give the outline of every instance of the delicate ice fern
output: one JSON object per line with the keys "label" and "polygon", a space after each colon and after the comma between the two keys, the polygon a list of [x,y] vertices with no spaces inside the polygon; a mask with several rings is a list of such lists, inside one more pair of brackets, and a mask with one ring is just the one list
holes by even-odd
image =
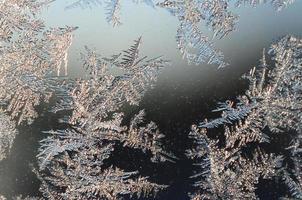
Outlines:
{"label": "delicate ice fern", "polygon": [[[214,111],[222,111],[222,117],[210,121],[206,121],[200,124],[199,128],[214,128],[221,125],[236,124],[236,126],[230,128],[225,126],[225,135],[228,139],[235,138],[241,138],[240,144],[255,141],[266,141],[267,136],[262,131],[267,125],[271,131],[277,132],[284,131],[291,129],[301,132],[301,124],[302,116],[300,112],[302,108],[301,95],[301,79],[302,75],[301,62],[301,40],[288,36],[281,40],[276,44],[272,45],[269,51],[271,58],[274,63],[274,67],[269,66],[266,61],[264,52],[260,67],[251,69],[250,74],[245,76],[250,82],[250,87],[244,96],[239,97],[237,103],[229,102],[216,110]],[[231,142],[235,143],[236,141]]]}
{"label": "delicate ice fern", "polygon": [[[180,22],[180,25],[177,32],[176,39],[178,43],[178,47],[183,56],[187,59],[189,63],[199,64],[202,63],[215,64],[222,68],[227,65],[224,59],[223,53],[215,48],[211,39],[204,35],[198,28],[202,23],[205,23],[207,27],[213,31],[213,38],[221,39],[231,32],[235,30],[237,22],[239,18],[236,14],[232,13],[229,8],[234,1],[236,6],[239,6],[243,4],[250,4],[255,6],[257,4],[262,3],[262,1],[246,0],[239,1],[225,0],[197,0],[187,1],[185,0],[175,1],[166,0],[157,4],[160,7],[165,8],[173,15],[177,17]],[[270,1],[274,7],[279,10],[294,2],[294,0],[280,0],[274,1]]]}
{"label": "delicate ice fern", "polygon": [[293,167],[288,169],[284,168],[281,171],[282,178],[288,187],[288,189],[292,197],[296,199],[302,199],[302,133],[298,131],[298,133],[294,138],[291,143],[291,145],[286,149],[290,151],[290,153],[293,163]]}
{"label": "delicate ice fern", "polygon": [[[126,195],[132,197],[134,194],[139,197],[150,195],[164,188],[163,186],[148,182],[145,177],[139,177],[136,172],[125,172],[120,169],[111,167],[107,169],[103,169],[97,165],[95,165],[91,162],[83,163],[78,160],[73,160],[68,156],[62,156],[62,161],[68,163],[68,167],[63,170],[59,168],[54,168],[52,172],[55,176],[51,177],[47,182],[41,178],[43,191],[44,191],[44,197],[54,200],[57,199],[106,199],[111,200],[122,199]],[[53,188],[50,187],[51,184],[58,186],[63,189],[64,193],[55,192]]]}
{"label": "delicate ice fern", "polygon": [[1,24],[0,31],[0,39],[6,41],[10,41],[15,33],[21,33],[26,30],[39,31],[43,27],[43,23],[39,20],[33,17],[33,15],[39,13],[41,8],[50,3],[52,0],[35,0],[31,1],[23,0],[18,1],[16,0],[2,0],[0,3],[0,26]]}
{"label": "delicate ice fern", "polygon": [[[259,177],[266,176],[267,171],[274,176],[282,175],[283,179],[288,186],[289,192],[295,198],[301,199],[301,160],[302,100],[301,84],[302,82],[302,62],[301,58],[302,52],[302,40],[290,36],[286,36],[277,43],[272,45],[268,52],[271,57],[270,65],[267,63],[264,50],[260,66],[251,70],[250,74],[245,76],[250,82],[250,86],[245,95],[238,97],[238,102],[227,101],[226,103],[222,103],[215,111],[222,111],[221,117],[217,119],[202,122],[198,127],[194,128],[190,135],[196,142],[197,148],[193,150],[188,151],[188,157],[201,159],[202,176],[205,180],[198,181],[195,185],[201,189],[200,193],[196,194],[193,199],[203,198],[210,199],[257,199],[254,192],[255,188],[254,184],[258,182]],[[265,151],[261,150],[261,156],[252,152],[253,158],[251,161],[243,157],[244,153],[244,148],[252,144],[260,150],[262,148],[261,143],[273,143],[266,134],[268,131],[272,134],[288,134],[288,137],[294,137],[292,145],[287,149],[291,151],[291,157],[294,167],[292,170],[288,167],[282,167],[282,160],[280,156],[265,155]],[[216,143],[207,137],[208,132],[216,128],[220,128],[217,130],[223,130],[223,140]],[[289,131],[296,131],[296,136],[290,136]],[[255,157],[262,157],[255,161]]]}
{"label": "delicate ice fern", "polygon": [[11,117],[16,120],[18,125],[24,122],[31,123],[33,119],[38,116],[34,108],[42,102],[47,102],[55,90],[56,84],[54,73],[55,71],[60,72],[63,61],[66,73],[67,61],[67,51],[71,43],[73,27],[46,30],[42,21],[35,18],[35,16],[40,9],[52,1],[6,1],[0,4],[1,27],[0,29],[5,30],[1,36],[2,40],[0,51],[0,60],[1,64],[0,73],[0,104],[5,106],[6,110],[10,113]]}
{"label": "delicate ice fern", "polygon": [[215,64],[219,66],[219,68],[225,67],[228,64],[224,62],[224,57],[222,52],[214,48],[214,44],[207,37],[202,34],[195,24],[189,22],[185,22],[187,23],[182,23],[177,31],[176,42],[177,40],[178,47],[183,57],[183,58],[187,59],[189,63],[198,64],[202,63]]}
{"label": "delicate ice fern", "polygon": [[286,7],[296,1],[294,0],[271,0],[267,1],[259,0],[237,0],[236,5],[237,6],[239,6],[243,4],[247,4],[249,5],[256,6],[256,5],[268,2],[270,2],[274,8],[278,11],[280,11]]}
{"label": "delicate ice fern", "polygon": [[107,2],[107,8],[106,6],[107,12],[107,19],[108,23],[112,23],[113,26],[117,26],[121,24],[120,17],[120,12],[121,4],[120,6],[121,1],[120,3],[121,0],[111,0]]}
{"label": "delicate ice fern", "polygon": [[220,127],[218,126],[226,124],[231,124],[235,121],[237,121],[243,119],[250,114],[255,106],[254,104],[248,104],[246,100],[241,98],[240,100],[239,98],[239,103],[237,103],[236,108],[233,107],[235,102],[227,101],[224,103],[219,103],[219,107],[216,109],[212,111],[215,112],[219,112],[223,111],[221,117],[214,120],[208,121],[206,120],[199,125],[200,128],[208,128],[208,129]]}
{"label": "delicate ice fern", "polygon": [[[50,199],[84,199],[88,198],[97,199],[117,199],[121,198],[125,195],[130,194],[131,196],[135,194],[139,196],[143,195],[147,195],[152,191],[156,192],[165,187],[147,181],[146,177],[137,177],[137,172],[124,172],[119,169],[107,168],[102,167],[104,160],[108,158],[114,149],[112,144],[101,138],[96,138],[96,133],[85,133],[88,135],[69,131],[68,135],[58,135],[56,132],[55,135],[44,140],[40,155],[40,170],[47,169],[45,174],[41,172],[40,177],[42,181],[41,191],[43,192],[44,196]],[[118,138],[118,133],[112,135],[113,139]],[[102,131],[98,134],[102,137]],[[55,188],[61,188],[64,190],[58,190]]]}
{"label": "delicate ice fern", "polygon": [[[177,31],[176,40],[180,51],[182,55],[189,63],[198,64],[205,63],[217,65],[220,68],[228,65],[224,58],[223,53],[215,48],[212,39],[202,33],[199,28],[203,22],[213,33],[212,38],[216,38],[221,39],[236,29],[236,25],[239,18],[236,14],[230,11],[230,6],[239,6],[248,4],[254,6],[266,2],[261,0],[193,0],[189,1],[185,0],[174,1],[170,0],[165,0],[156,4],[159,7],[165,8],[173,15],[177,17],[180,22],[180,25]],[[110,0],[105,1],[107,10],[106,17],[107,21],[114,26],[121,25],[120,13],[122,0]],[[73,8],[77,6],[84,7],[90,7],[93,5],[100,4],[100,1],[85,0],[81,0],[75,2],[66,8]],[[271,0],[270,2],[276,10],[280,11],[281,10],[290,4],[294,2],[294,0]],[[153,0],[132,0],[137,3],[143,2],[154,8],[155,4]]]}
{"label": "delicate ice fern", "polygon": [[155,80],[160,69],[166,65],[167,61],[159,58],[148,59],[139,55],[139,49],[141,42],[141,37],[128,50],[108,58],[99,56],[96,52],[86,48],[87,53],[83,55],[84,67],[89,74],[89,78],[76,81],[71,87],[67,103],[63,99],[61,104],[56,111],[69,109],[73,111],[72,116],[65,123],[70,124],[68,129],[48,132],[49,136],[42,141],[38,156],[40,169],[39,176],[42,182],[41,190],[47,198],[60,199],[119,199],[126,195],[146,195],[152,191],[156,191],[165,187],[147,181],[146,177],[138,177],[136,172],[125,172],[119,169],[109,168],[104,168],[103,163],[114,150],[114,145],[118,143],[131,148],[139,149],[152,156],[152,161],[161,161],[166,159],[166,155],[162,149],[160,141],[163,136],[159,132],[154,122],[144,123],[144,111],[140,111],[130,122],[128,126],[122,124],[123,114],[117,111],[127,102],[137,105],[145,91],[150,87]]}
{"label": "delicate ice fern", "polygon": [[42,102],[47,102],[55,90],[56,85],[56,81],[53,75],[55,70],[60,71],[62,59],[65,59],[65,67],[67,63],[66,59],[67,51],[66,46],[63,41],[67,38],[69,40],[72,29],[68,27],[66,29],[56,30],[52,30],[44,32],[44,38],[42,39],[35,38],[33,34],[26,33],[26,35],[22,35],[12,44],[8,46],[3,46],[0,58],[2,65],[0,72],[1,76],[0,81],[0,100],[2,103],[7,105],[7,111],[11,113],[12,118],[16,119],[18,124],[20,124],[24,121],[30,122],[38,116],[34,108]]}
{"label": "delicate ice fern", "polygon": [[[83,54],[84,66],[91,75],[90,80],[79,80],[74,89],[72,89],[71,94],[73,102],[70,108],[74,110],[71,122],[75,124],[79,123],[82,126],[97,126],[109,113],[118,109],[126,102],[128,102],[133,105],[137,105],[147,89],[150,88],[156,79],[159,70],[168,64],[168,62],[160,57],[149,59],[145,57],[139,57],[139,49],[141,42],[141,38],[139,38],[129,49],[120,54],[112,56],[111,58],[100,57],[93,51],[87,48],[87,55]],[[109,73],[114,71],[118,74],[114,76]]]}
{"label": "delicate ice fern", "polygon": [[16,129],[15,123],[11,120],[9,116],[2,110],[0,110],[0,161],[4,159],[7,155],[11,148],[13,144],[13,142],[18,132]]}
{"label": "delicate ice fern", "polygon": [[193,126],[190,136],[195,139],[197,146],[195,150],[188,151],[188,157],[201,161],[197,165],[202,171],[191,177],[199,180],[195,182],[194,186],[198,188],[199,191],[191,196],[194,199],[237,199],[235,200],[244,199],[256,199],[255,192],[256,187],[255,186],[258,182],[260,177],[269,178],[276,173],[274,168],[278,167],[282,157],[275,157],[272,155],[266,155],[258,149],[253,153],[253,158],[250,159],[243,156],[239,153],[234,154],[230,154],[227,147],[219,148],[217,144],[206,136],[206,133],[203,129],[199,130]]}
{"label": "delicate ice fern", "polygon": [[21,195],[16,196],[12,197],[12,200],[43,200],[43,198],[39,197],[32,197],[28,196],[24,197]]}

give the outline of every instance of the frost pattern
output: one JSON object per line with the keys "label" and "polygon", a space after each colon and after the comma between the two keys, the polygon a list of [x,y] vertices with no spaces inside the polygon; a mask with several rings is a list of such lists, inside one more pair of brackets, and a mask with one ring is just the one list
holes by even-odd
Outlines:
{"label": "frost pattern", "polygon": [[237,199],[235,200],[244,199],[256,199],[255,193],[256,185],[259,181],[259,178],[262,177],[266,179],[271,178],[276,172],[275,168],[279,166],[282,159],[273,155],[267,155],[259,149],[254,150],[252,158],[246,158],[239,152],[234,153],[226,147],[219,148],[215,141],[213,141],[206,136],[206,131],[197,129],[197,128],[193,126],[190,136],[194,138],[198,146],[195,150],[190,150],[186,153],[189,157],[200,161],[197,165],[200,167],[201,171],[190,178],[199,179],[194,185],[199,191],[191,196],[191,199],[197,200],[206,199]]}
{"label": "frost pattern", "polygon": [[166,65],[167,61],[159,57],[151,59],[139,56],[139,48],[142,41],[139,37],[130,48],[122,53],[108,57],[102,57],[88,47],[83,55],[84,67],[89,74],[89,78],[76,81],[70,89],[69,100],[63,99],[60,105],[53,111],[57,112],[69,109],[73,111],[72,116],[66,122],[70,128],[62,130],[55,130],[47,132],[49,136],[41,141],[41,147],[37,156],[39,161],[39,170],[38,174],[42,183],[41,190],[47,199],[121,199],[126,195],[133,195],[140,196],[149,194],[165,188],[164,186],[149,182],[146,177],[140,177],[136,171],[126,172],[121,169],[112,167],[103,168],[104,160],[108,159],[114,149],[114,145],[118,143],[128,147],[141,150],[151,156],[152,161],[156,162],[166,160],[166,155],[161,148],[160,141],[163,136],[158,130],[154,122],[144,122],[144,110],[135,115],[128,125],[123,125],[123,114],[118,110],[127,102],[134,105],[138,104],[143,94],[154,82],[160,69]]}
{"label": "frost pattern", "polygon": [[298,199],[302,199],[302,136],[301,131],[292,141],[290,146],[286,149],[290,151],[292,160],[293,162],[293,168],[288,170],[283,169],[281,172],[282,178],[288,187],[289,192],[291,193],[292,197]]}
{"label": "frost pattern", "polygon": [[[24,197],[21,195],[16,196],[12,197],[12,200],[42,200],[42,198],[36,197],[32,197],[26,196],[28,197]],[[0,200],[7,200],[7,198],[4,198],[6,197],[0,195]]]}
{"label": "frost pattern", "polygon": [[47,102],[56,88],[56,78],[54,74],[55,71],[59,72],[62,66],[62,62],[64,62],[65,73],[66,72],[68,49],[71,43],[73,27],[46,29],[43,22],[35,17],[42,8],[48,5],[52,1],[40,1],[36,0],[32,1],[24,1],[4,0],[0,5],[1,26],[0,31],[1,44],[0,51],[0,60],[1,64],[0,75],[0,104],[4,106],[13,119],[17,121],[17,126],[24,122],[31,123],[37,117],[37,113],[34,107],[43,102]]}
{"label": "frost pattern", "polygon": [[[140,58],[139,51],[140,45],[142,41],[139,37],[130,48],[121,53],[108,58],[99,56],[96,52],[86,47],[86,52],[88,53],[82,55],[84,63],[83,65],[90,75],[90,80],[78,80],[76,86],[72,88],[71,95],[73,102],[70,108],[74,110],[71,120],[73,124],[79,123],[83,126],[97,126],[109,113],[118,110],[125,102],[129,102],[132,105],[137,105],[147,89],[150,88],[155,81],[157,77],[159,70],[170,63],[160,57],[149,59],[145,56]],[[68,106],[61,105],[64,109],[68,109]],[[116,73],[116,76],[112,75],[112,71]]]}
{"label": "frost pattern", "polygon": [[295,0],[271,0],[267,1],[259,0],[237,0],[236,5],[237,6],[241,6],[239,5],[246,4],[251,5],[255,7],[256,6],[263,3],[270,2],[274,8],[278,11],[280,11],[285,8],[291,4],[295,2]]}
{"label": "frost pattern", "polygon": [[18,132],[16,129],[15,124],[6,113],[2,110],[0,110],[0,161],[4,159],[7,155],[11,148],[13,144],[13,142]]}
{"label": "frost pattern", "polygon": [[[249,80],[250,86],[245,95],[239,96],[237,102],[228,101],[221,104],[214,112],[222,112],[221,117],[213,120],[207,120],[194,127],[190,135],[196,142],[197,148],[187,152],[189,157],[196,158],[200,160],[201,173],[194,176],[202,178],[194,184],[201,190],[191,198],[200,199],[216,199],[220,198],[227,199],[256,199],[255,190],[255,185],[258,181],[260,176],[265,178],[281,176],[284,182],[288,185],[289,191],[293,198],[302,199],[301,186],[301,146],[302,116],[301,112],[302,108],[302,93],[301,89],[302,77],[302,40],[290,36],[286,36],[277,43],[272,45],[268,52],[271,60],[268,65],[264,50],[260,66],[251,70],[250,74],[244,77]],[[284,164],[282,157],[286,157],[286,155],[272,155],[266,152],[262,149],[264,144],[270,145],[275,143],[275,137],[269,137],[268,135],[285,134],[293,140],[290,146],[282,151],[289,151],[293,165],[293,169]],[[212,139],[208,137],[212,129],[223,130],[222,135],[224,139],[220,139],[216,142]],[[245,148],[257,149],[251,154],[252,159],[245,158],[246,154]],[[294,130],[295,134],[289,132]]]}
{"label": "frost pattern", "polygon": [[[212,39],[203,34],[200,30],[201,23],[204,23],[213,33],[212,38],[216,38],[221,39],[236,29],[236,24],[239,18],[236,14],[232,13],[229,8],[234,1],[236,7],[240,6],[244,4],[247,4],[255,6],[258,4],[263,3],[263,1],[247,0],[240,0],[236,1],[228,0],[197,0],[187,1],[185,0],[175,1],[166,0],[157,4],[158,6],[166,9],[174,16],[178,18],[180,25],[177,31],[176,39],[178,47],[184,58],[186,58],[189,63],[198,64],[205,63],[218,65],[219,68],[229,65],[226,63],[222,52],[216,49],[215,48]],[[295,1],[293,0],[272,0],[271,3],[278,11],[284,8]]]}
{"label": "frost pattern", "polygon": [[[189,63],[196,64],[207,63],[216,65],[220,68],[227,66],[228,64],[225,60],[223,53],[214,47],[213,38],[221,39],[223,38],[236,29],[236,25],[240,17],[230,11],[230,7],[234,6],[238,7],[244,5],[250,5],[254,7],[259,4],[269,2],[278,12],[294,2],[296,0],[273,0],[269,1],[255,0],[189,0],[178,0],[176,1],[166,0],[156,3],[152,0],[133,0],[133,2],[138,3],[142,2],[153,8],[157,6],[168,10],[173,16],[177,17],[180,23],[178,30],[177,28],[176,40],[178,47],[182,55]],[[106,18],[108,22],[114,26],[118,26],[122,24],[120,15],[121,13],[121,5],[124,0],[107,0],[109,1],[104,1],[107,12],[106,13]],[[101,0],[79,0],[66,7],[68,9],[78,7],[86,8],[101,4]],[[213,33],[212,38],[210,38],[203,33],[199,28],[204,23]]]}

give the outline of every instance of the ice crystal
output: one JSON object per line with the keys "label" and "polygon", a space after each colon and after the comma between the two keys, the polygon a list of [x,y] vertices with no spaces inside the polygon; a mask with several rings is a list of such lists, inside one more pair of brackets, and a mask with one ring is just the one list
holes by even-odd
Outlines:
{"label": "ice crystal", "polygon": [[77,80],[72,86],[69,94],[54,111],[59,111],[69,109],[73,111],[72,116],[65,123],[69,124],[70,128],[62,130],[48,131],[49,136],[41,141],[41,147],[37,156],[39,161],[39,176],[42,182],[41,190],[46,198],[55,199],[61,198],[66,199],[96,199],[100,198],[111,199],[119,199],[126,195],[147,195],[165,187],[163,186],[148,182],[146,177],[139,177],[136,172],[126,172],[117,168],[103,168],[103,161],[110,157],[116,143],[120,143],[124,146],[136,149],[140,149],[144,152],[152,155],[152,161],[161,161],[166,159],[166,155],[161,148],[160,141],[163,136],[153,122],[144,122],[145,111],[141,111],[130,121],[129,125],[122,125],[123,113],[119,112],[120,107],[127,102],[134,105],[138,104],[142,96],[155,80],[160,69],[166,65],[167,61],[160,58],[148,59],[139,55],[139,48],[142,41],[139,37],[129,49],[120,54],[114,55],[108,58],[99,56],[96,52],[86,48],[87,53],[83,55],[84,67],[89,74],[89,78]]}
{"label": "ice crystal", "polygon": [[21,195],[13,197],[12,196],[12,200],[42,200],[42,198],[36,197],[32,197],[26,196],[28,197],[24,197]]}
{"label": "ice crystal", "polygon": [[110,0],[112,1],[108,1],[107,4],[106,11],[107,9],[107,20],[110,24],[111,22],[113,26],[117,26],[121,24],[120,18],[120,14],[121,0]]}
{"label": "ice crystal", "polygon": [[[152,7],[158,6],[167,9],[172,15],[177,17],[180,23],[179,27],[177,31],[176,40],[180,51],[182,55],[189,63],[198,64],[205,63],[218,65],[219,69],[229,64],[225,61],[223,53],[220,50],[216,49],[213,42],[213,38],[221,39],[236,29],[236,25],[240,17],[231,11],[230,7],[234,6],[238,7],[244,5],[251,5],[254,7],[259,4],[265,3],[268,1],[256,0],[193,0],[189,1],[185,0],[173,1],[169,0],[165,0],[155,4],[154,0],[148,0],[140,1],[134,0],[132,1],[138,3],[143,2]],[[108,22],[114,26],[118,26],[122,24],[120,17],[121,4],[124,0],[110,0],[108,1],[104,1],[107,12],[106,13],[106,18]],[[101,0],[79,0],[66,7],[68,9],[78,7],[91,7],[95,5],[101,4]],[[269,1],[276,10],[279,11],[286,7],[294,2],[294,0],[273,0]],[[204,23],[213,33],[212,39],[205,35],[199,28]]]}
{"label": "ice crystal", "polygon": [[297,133],[293,138],[289,147],[285,149],[289,151],[293,166],[292,167],[286,166],[282,168],[281,167],[280,174],[282,178],[282,179],[287,186],[289,191],[289,192],[293,198],[298,199],[302,199],[302,136],[301,132],[297,132]]}
{"label": "ice crystal", "polygon": [[195,182],[194,186],[200,191],[192,195],[192,199],[256,199],[255,192],[255,186],[258,182],[260,177],[271,178],[276,173],[276,169],[279,165],[281,158],[273,155],[269,155],[265,154],[258,149],[256,149],[251,159],[245,157],[240,154],[240,152],[230,153],[227,147],[223,148],[219,148],[215,141],[213,141],[206,136],[206,131],[200,130],[193,126],[190,136],[193,137],[198,145],[197,149],[188,151],[187,153],[189,157],[193,158],[200,161],[197,165],[201,168],[201,172],[194,175],[192,178],[201,180]]}
{"label": "ice crystal", "polygon": [[[175,1],[166,0],[157,4],[158,6],[166,9],[173,15],[177,17],[180,22],[180,25],[177,31],[176,39],[178,44],[178,47],[183,56],[190,63],[198,64],[203,63],[214,64],[224,68],[227,64],[221,51],[217,50],[214,46],[212,39],[208,37],[200,31],[199,27],[203,22],[213,33],[213,38],[221,39],[236,29],[236,25],[239,18],[236,14],[231,12],[230,8],[234,2],[237,7],[243,4],[250,4],[254,6],[257,4],[263,3],[263,1],[245,0],[240,1],[224,0],[197,0],[187,1],[185,0]],[[278,0],[276,1],[272,0],[271,3],[278,11],[295,1],[293,0]]]}
{"label": "ice crystal", "polygon": [[249,5],[256,6],[263,3],[270,2],[274,8],[278,11],[280,11],[294,2],[296,0],[271,0],[267,1],[259,0],[237,0],[236,5],[237,6],[239,6],[243,4],[247,4]]}
{"label": "ice crystal", "polygon": [[24,122],[31,123],[33,119],[37,117],[37,113],[34,107],[43,102],[47,102],[55,90],[56,83],[54,73],[56,71],[60,71],[63,60],[66,73],[67,59],[67,52],[71,43],[73,27],[51,29],[47,30],[44,26],[43,22],[36,18],[35,16],[43,7],[52,1],[20,1],[6,0],[0,4],[1,25],[0,29],[5,30],[1,36],[0,59],[1,63],[0,74],[0,104],[5,106],[12,118],[16,120],[18,125]]}
{"label": "ice crystal", "polygon": [[[79,163],[76,161],[71,159],[67,156],[63,156],[61,159],[62,163],[68,162],[67,167],[63,170],[57,167],[52,170],[52,177],[45,181],[45,180],[41,178],[43,191],[46,198],[54,200],[57,199],[106,199],[110,200],[123,199],[122,197],[126,195],[132,196],[135,194],[139,197],[144,195],[148,195],[165,187],[147,181],[146,178],[137,176],[137,172],[125,172],[120,169],[111,167],[107,169],[103,169],[97,165],[93,165],[91,162],[83,163]],[[50,183],[64,191],[64,193],[55,192],[53,188],[49,187]]]}
{"label": "ice crystal", "polygon": [[275,132],[280,132],[291,129],[301,132],[301,122],[302,116],[300,112],[302,108],[301,97],[301,79],[302,75],[301,64],[301,40],[290,36],[285,37],[276,44],[272,45],[268,52],[274,65],[270,67],[266,62],[265,51],[261,60],[261,65],[257,68],[253,68],[248,75],[243,76],[250,81],[250,87],[245,95],[238,97],[238,102],[236,103],[229,101],[214,111],[222,111],[222,117],[201,123],[199,128],[214,128],[223,125],[236,123],[232,128],[225,126],[225,134],[227,138],[242,138],[240,144],[255,141],[267,141],[266,136],[263,130],[266,127]]}
{"label": "ice crystal", "polygon": [[[302,65],[301,54],[302,40],[291,36],[286,36],[277,43],[272,45],[267,53],[270,55],[270,64],[268,64],[264,50],[260,66],[251,70],[250,74],[243,76],[250,81],[250,86],[245,95],[239,96],[237,102],[228,101],[220,104],[218,108],[213,111],[218,112],[222,112],[221,117],[213,120],[206,120],[193,129],[190,135],[196,140],[197,148],[188,151],[188,157],[201,159],[202,172],[200,174],[205,180],[198,181],[195,185],[201,189],[201,193],[196,194],[194,198],[198,198],[215,199],[219,198],[228,199],[257,199],[254,192],[255,188],[254,184],[258,182],[260,176],[265,177],[267,172],[270,172],[270,176],[277,176],[281,174],[285,183],[288,185],[289,193],[295,198],[301,199],[301,157],[302,99],[301,93],[302,73]],[[267,132],[271,134],[288,134],[288,137],[294,138],[291,146],[287,148],[291,153],[291,159],[294,166],[293,171],[288,167],[282,167],[282,160],[280,156],[273,156],[266,153],[262,149],[261,143],[275,143],[268,137]],[[211,129],[223,130],[223,136],[224,140],[219,139],[217,144],[206,136]],[[252,153],[253,159],[249,160],[244,157],[244,148],[251,147],[250,144],[256,145],[261,154]],[[288,131],[296,131],[296,136],[290,135]],[[255,157],[262,157],[255,161]]]}
{"label": "ice crystal", "polygon": [[291,196],[297,199],[302,199],[302,136],[301,131],[297,136],[297,137],[293,139],[292,144],[286,149],[290,150],[292,161],[293,159],[293,168],[289,170],[287,170],[283,169],[281,172],[283,181],[285,182],[288,187]]}
{"label": "ice crystal", "polygon": [[[150,88],[156,79],[159,70],[168,64],[168,62],[160,57],[149,59],[146,57],[140,57],[139,52],[141,41],[139,37],[129,49],[120,54],[118,54],[108,58],[99,56],[96,52],[90,49],[86,48],[87,53],[83,54],[84,66],[90,74],[90,78],[87,80],[78,80],[70,92],[73,101],[68,106],[63,100],[63,106],[58,106],[68,110],[68,107],[74,111],[70,121],[75,124],[79,123],[82,126],[92,126],[97,127],[100,122],[111,112],[118,110],[125,102],[129,102],[132,105],[137,105],[147,89]],[[112,75],[113,70],[118,74],[116,76]]]}
{"label": "ice crystal", "polygon": [[213,43],[205,36],[199,30],[197,25],[189,22],[186,22],[181,24],[177,31],[176,42],[177,40],[178,47],[183,57],[183,58],[187,59],[189,63],[196,64],[205,63],[218,65],[219,68],[225,67],[228,63],[225,63],[223,53],[220,51],[215,49]]}
{"label": "ice crystal", "polygon": [[2,110],[0,110],[0,161],[4,159],[7,155],[11,148],[13,144],[13,142],[18,132],[16,129],[15,123],[11,120],[9,116]]}

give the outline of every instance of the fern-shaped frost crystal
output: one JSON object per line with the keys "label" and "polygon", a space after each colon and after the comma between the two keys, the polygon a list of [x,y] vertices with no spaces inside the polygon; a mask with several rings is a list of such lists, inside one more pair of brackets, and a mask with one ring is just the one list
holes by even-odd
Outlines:
{"label": "fern-shaped frost crystal", "polygon": [[144,152],[152,155],[152,161],[165,161],[165,155],[160,145],[160,140],[163,136],[158,130],[154,122],[144,123],[144,111],[140,111],[131,121],[129,125],[123,125],[123,114],[117,111],[127,102],[136,106],[145,92],[154,82],[160,69],[166,65],[167,61],[159,57],[148,60],[146,57],[140,57],[139,50],[142,38],[138,38],[130,48],[122,53],[108,57],[102,57],[86,47],[86,54],[83,53],[84,67],[89,74],[89,78],[77,80],[72,86],[66,99],[62,99],[61,103],[55,111],[72,110],[73,112],[69,120],[65,121],[70,128],[63,130],[50,131],[48,137],[41,141],[41,147],[38,155],[40,171],[39,176],[42,182],[41,190],[47,198],[87,199],[97,199],[101,198],[110,199],[119,199],[126,195],[147,195],[151,192],[155,192],[165,187],[147,181],[146,177],[139,177],[136,172],[128,172],[115,168],[103,168],[103,161],[110,157],[111,152],[114,151],[114,145],[119,143],[131,148],[140,149]]}
{"label": "fern-shaped frost crystal", "polygon": [[15,123],[11,120],[9,116],[2,110],[0,110],[0,161],[4,159],[8,154],[13,144],[13,142],[18,132],[16,129]]}
{"label": "fern-shaped frost crystal", "polygon": [[[263,3],[270,2],[276,10],[280,11],[281,10],[294,2],[294,0],[273,0],[269,1],[241,0],[180,0],[176,1],[168,0],[161,1],[155,4],[154,0],[133,0],[133,2],[138,3],[142,2],[153,8],[156,6],[167,9],[172,15],[177,17],[180,23],[176,36],[178,47],[182,55],[189,63],[196,64],[207,63],[216,65],[220,68],[228,65],[221,50],[216,49],[212,40],[212,39],[205,35],[199,28],[204,23],[213,33],[211,37],[221,39],[236,29],[236,25],[239,18],[237,15],[230,11],[230,7],[234,5],[237,7],[248,4],[249,5],[255,6]],[[108,22],[114,26],[118,26],[122,24],[120,15],[120,11],[122,6],[123,0],[107,0],[109,1],[104,1],[106,9],[106,18]],[[94,5],[101,4],[101,1],[91,0],[78,0],[65,8],[84,7],[91,7]]]}
{"label": "fern-shaped frost crystal", "polygon": [[201,169],[201,173],[196,173],[192,178],[201,180],[195,182],[194,186],[200,191],[192,195],[192,199],[246,199],[244,198],[252,199],[256,199],[255,192],[255,186],[258,182],[260,177],[270,178],[275,173],[275,169],[279,164],[281,160],[281,157],[275,157],[272,155],[266,155],[258,149],[254,152],[252,158],[247,158],[243,156],[238,152],[231,154],[229,149],[227,147],[223,148],[219,148],[216,142],[207,137],[205,130],[199,130],[193,126],[190,136],[194,138],[197,145],[196,150],[190,150],[186,153],[189,157],[200,161],[196,165]]}
{"label": "fern-shaped frost crystal", "polygon": [[0,102],[6,109],[12,118],[16,120],[18,125],[24,122],[32,123],[33,119],[37,117],[37,113],[35,107],[42,102],[47,102],[56,88],[56,83],[54,75],[55,71],[60,71],[63,60],[64,66],[66,72],[67,62],[67,51],[71,43],[73,28],[69,27],[58,29],[54,29],[46,30],[42,21],[38,20],[35,16],[43,6],[47,5],[52,1],[6,1],[0,4],[0,13],[2,22],[0,29],[5,30],[5,33],[10,33],[10,35],[4,35],[0,36],[3,41],[0,51],[0,59],[1,63],[0,74]]}
{"label": "fern-shaped frost crystal", "polygon": [[[264,1],[244,0],[233,1],[231,0],[196,0],[188,1],[184,0],[176,1],[165,0],[157,4],[159,7],[166,8],[170,13],[178,18],[180,25],[177,31],[176,40],[178,44],[178,47],[184,58],[186,58],[189,63],[198,64],[205,63],[218,65],[218,67],[223,67],[227,65],[224,58],[223,53],[215,48],[212,39],[208,37],[200,31],[199,28],[203,22],[213,33],[211,37],[221,39],[236,29],[236,25],[239,18],[238,16],[230,11],[230,8],[234,2],[236,7],[245,4],[250,4],[254,6],[263,2]],[[270,2],[278,11],[284,8],[288,5],[294,2],[294,0],[278,0]]]}
{"label": "fern-shaped frost crystal", "polygon": [[[301,98],[302,69],[301,54],[302,40],[290,36],[286,36],[277,43],[272,45],[268,52],[271,59],[270,64],[267,63],[264,50],[260,66],[251,70],[250,74],[244,76],[250,81],[250,86],[245,95],[239,96],[237,102],[228,101],[222,104],[214,111],[218,112],[222,112],[221,117],[213,120],[206,120],[197,127],[195,126],[190,135],[196,142],[197,148],[188,151],[188,156],[200,160],[201,173],[196,175],[203,177],[201,181],[197,181],[195,184],[201,191],[191,198],[195,199],[216,199],[220,198],[227,199],[256,199],[255,190],[255,185],[261,176],[265,178],[282,175],[284,181],[288,186],[290,195],[295,198],[301,199],[301,151],[302,103]],[[291,170],[287,167],[282,167],[282,157],[266,153],[262,148],[262,143],[275,143],[266,133],[275,134],[288,134],[288,137],[293,137],[292,145],[287,148],[291,153],[291,158],[295,168]],[[223,130],[222,135],[223,140],[219,139],[217,143],[208,137],[212,129]],[[246,149],[249,148],[249,153],[253,158],[246,157]],[[297,133],[293,136],[289,134],[290,130]]]}

